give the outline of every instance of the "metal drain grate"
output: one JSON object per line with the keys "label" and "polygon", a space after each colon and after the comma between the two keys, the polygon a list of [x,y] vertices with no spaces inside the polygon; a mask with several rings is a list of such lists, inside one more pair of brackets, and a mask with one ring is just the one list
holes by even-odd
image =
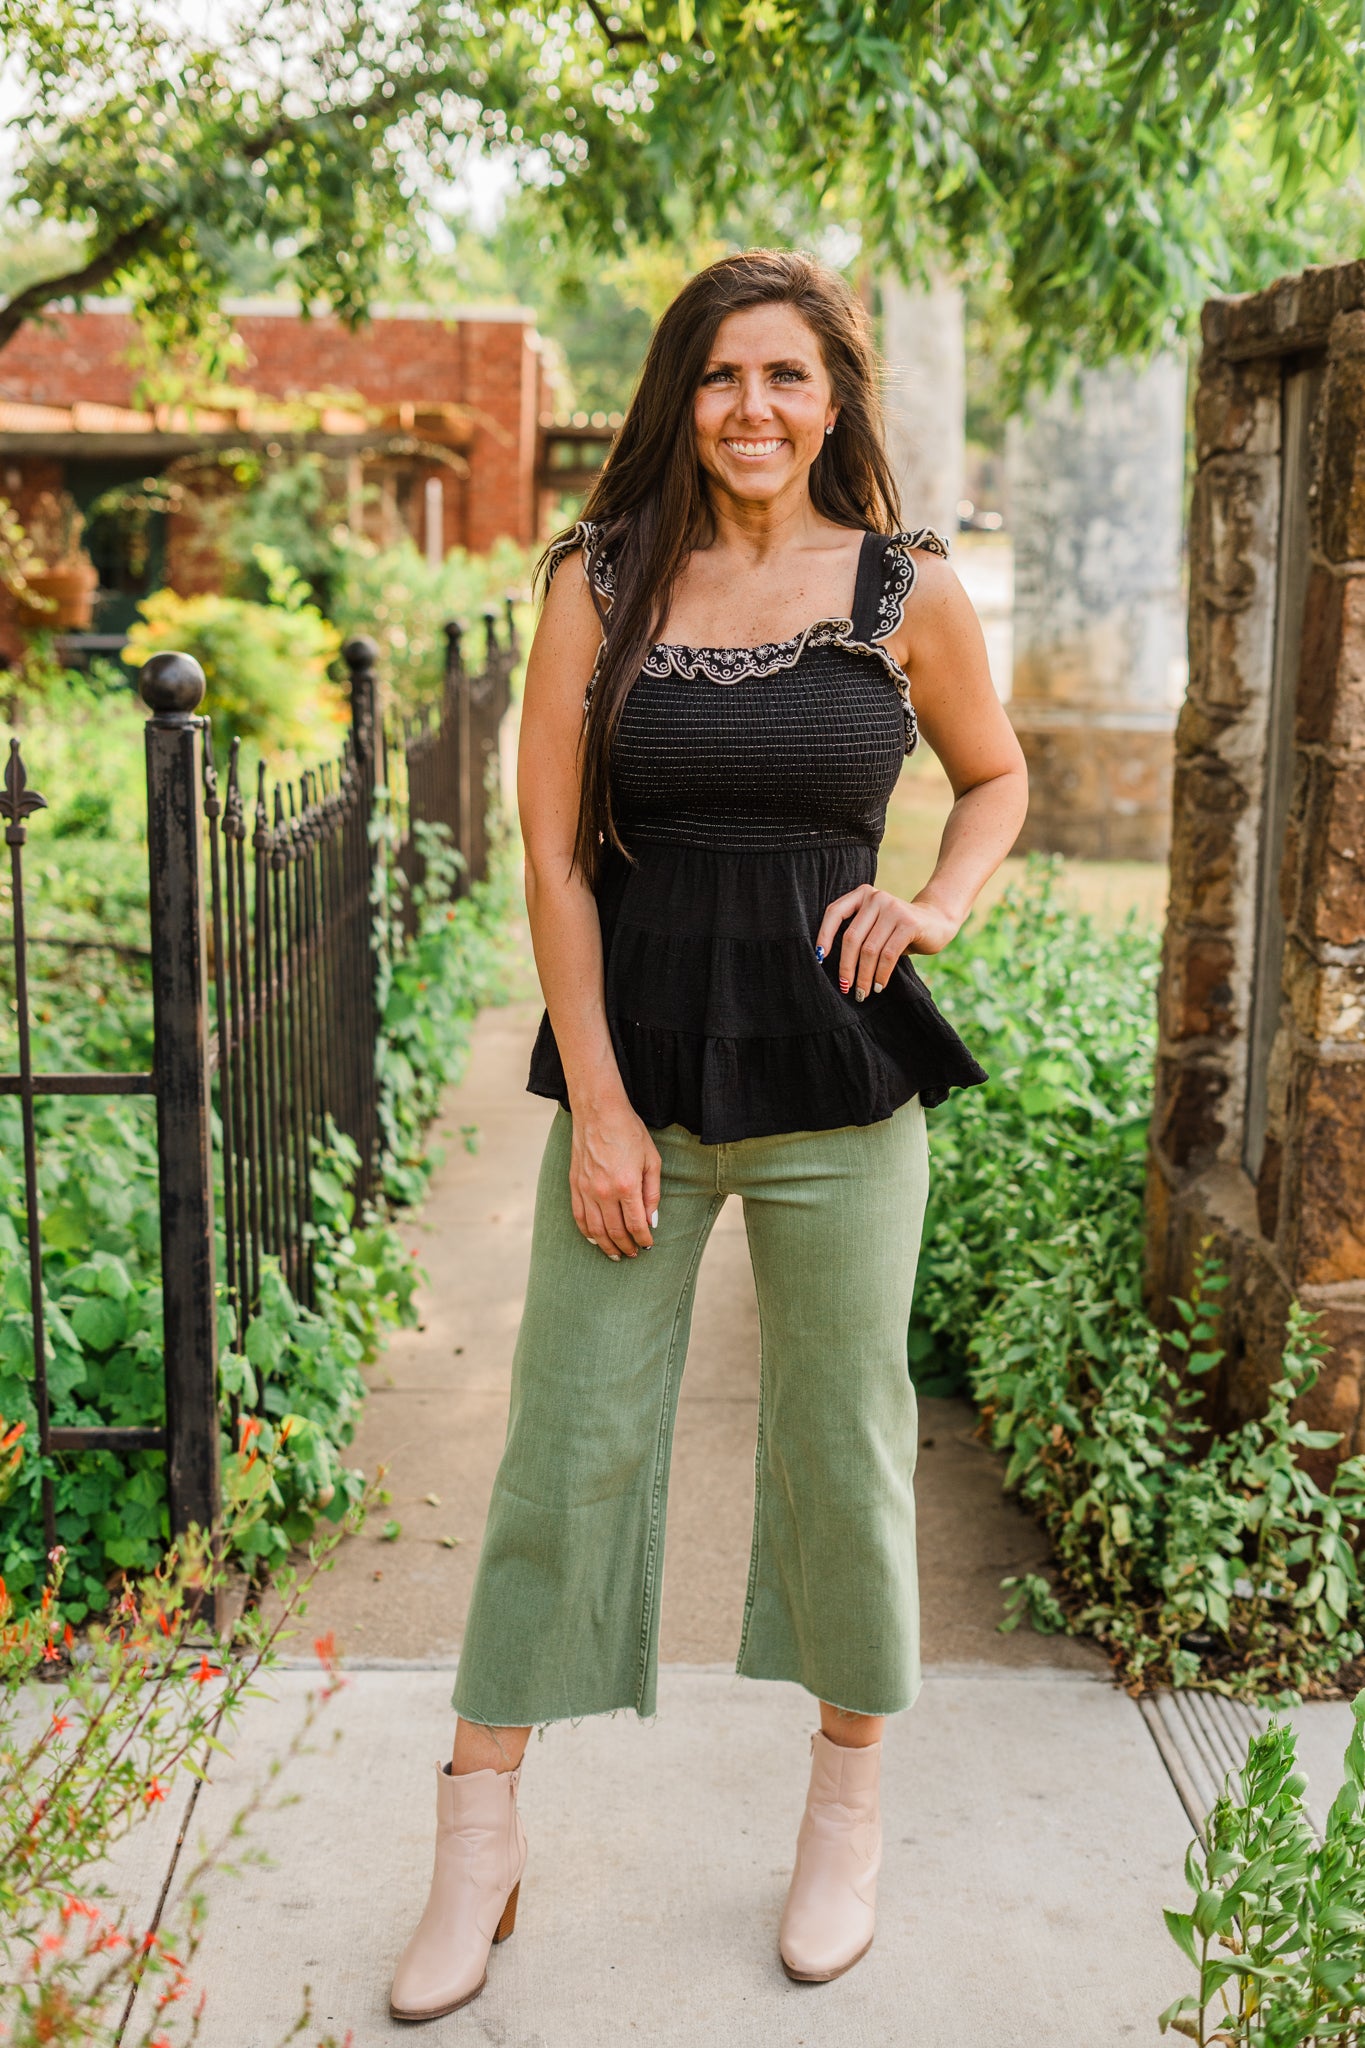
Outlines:
{"label": "metal drain grate", "polygon": [[1205,1819],[1231,1777],[1234,1797],[1240,1793],[1239,1773],[1250,1738],[1265,1731],[1266,1716],[1247,1705],[1216,1694],[1185,1690],[1174,1692],[1164,1690],[1143,1694],[1137,1703],[1193,1826],[1202,1838]]}

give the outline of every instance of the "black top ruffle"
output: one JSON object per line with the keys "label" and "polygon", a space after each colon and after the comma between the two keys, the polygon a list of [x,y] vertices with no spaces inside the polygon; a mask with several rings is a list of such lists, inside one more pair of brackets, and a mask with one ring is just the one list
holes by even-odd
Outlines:
{"label": "black top ruffle", "polygon": [[[679,1123],[708,1143],[880,1122],[917,1093],[927,1109],[987,1076],[938,1010],[907,956],[898,963],[884,991],[860,1004],[838,991],[838,937],[825,963],[815,961],[815,937],[829,901],[875,878],[887,802],[916,735],[908,681],[880,640],[897,625],[914,578],[913,547],[947,548],[923,532],[864,539],[852,619],[820,621],[790,641],[752,649],[653,648],[626,702],[612,754],[613,804],[630,859],[612,851],[598,887],[606,1015],[626,1092],[641,1119],[653,1128]],[[528,1087],[568,1106],[566,1079],[547,1014],[535,1043]],[[596,530],[581,525],[560,556],[579,546],[600,595],[610,604],[612,578]]]}

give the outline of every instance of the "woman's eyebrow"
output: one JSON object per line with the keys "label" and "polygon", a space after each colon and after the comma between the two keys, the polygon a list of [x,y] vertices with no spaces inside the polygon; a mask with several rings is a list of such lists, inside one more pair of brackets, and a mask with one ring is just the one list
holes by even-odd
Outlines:
{"label": "woman's eyebrow", "polygon": [[[811,366],[802,358],[782,358],[761,365],[765,372],[789,369],[807,370]],[[714,360],[707,364],[706,375],[718,370],[734,371],[741,369],[743,365],[723,360]]]}

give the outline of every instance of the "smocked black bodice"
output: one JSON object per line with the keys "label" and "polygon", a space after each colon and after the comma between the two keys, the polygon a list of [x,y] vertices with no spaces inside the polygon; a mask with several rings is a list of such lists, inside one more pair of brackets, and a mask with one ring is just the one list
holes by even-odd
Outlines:
{"label": "smocked black bodice", "polygon": [[[874,878],[888,800],[917,735],[908,682],[882,641],[898,622],[913,582],[915,546],[947,552],[936,536],[922,533],[864,539],[852,618],[822,620],[791,640],[753,649],[652,648],[625,704],[612,753],[613,807],[630,860],[613,851],[598,886],[607,1018],[627,1094],[647,1125],[681,1124],[708,1142],[878,1122],[918,1092],[926,1107],[986,1078],[905,958],[881,994],[860,1003],[838,989],[838,939],[826,963],[815,961],[815,936],[829,901]],[[547,1015],[533,1053],[529,1087],[569,1105],[562,1066]],[[613,597],[611,570],[595,530],[581,525],[560,556],[577,546],[604,602]]]}

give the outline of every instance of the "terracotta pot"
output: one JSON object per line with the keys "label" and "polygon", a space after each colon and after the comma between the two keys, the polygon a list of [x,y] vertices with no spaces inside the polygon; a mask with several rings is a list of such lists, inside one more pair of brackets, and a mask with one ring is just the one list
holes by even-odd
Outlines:
{"label": "terracotta pot", "polygon": [[52,601],[44,608],[25,601],[23,597],[16,598],[16,621],[26,630],[78,631],[88,629],[92,621],[94,594],[98,584],[98,575],[94,565],[87,561],[31,571],[26,574],[27,587],[34,595]]}

